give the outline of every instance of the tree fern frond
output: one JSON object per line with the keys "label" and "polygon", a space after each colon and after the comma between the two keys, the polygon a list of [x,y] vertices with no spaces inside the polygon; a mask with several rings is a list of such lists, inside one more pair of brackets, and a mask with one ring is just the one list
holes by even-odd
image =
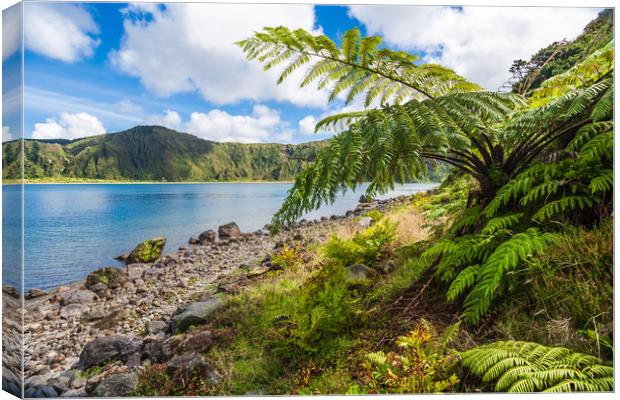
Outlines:
{"label": "tree fern frond", "polygon": [[[511,341],[501,341],[475,347],[460,354],[463,365],[476,375],[480,375],[484,381],[496,382],[495,390],[513,392],[534,392],[609,391],[613,390],[613,368],[602,364],[602,361],[595,357],[573,352],[565,348],[557,347],[548,347],[534,343]],[[574,362],[581,359],[581,363]]]}

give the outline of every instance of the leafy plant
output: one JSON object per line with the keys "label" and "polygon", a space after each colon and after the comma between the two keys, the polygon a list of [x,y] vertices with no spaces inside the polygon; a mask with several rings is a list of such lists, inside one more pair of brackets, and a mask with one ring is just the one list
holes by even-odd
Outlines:
{"label": "leafy plant", "polygon": [[303,262],[301,251],[300,247],[289,247],[286,243],[283,248],[279,251],[273,254],[271,260],[272,264],[280,266],[284,268],[290,268]]}
{"label": "leafy plant", "polygon": [[298,175],[272,225],[274,229],[325,203],[332,202],[343,187],[354,189],[361,181],[371,180],[367,192],[370,196],[384,192],[396,183],[414,179],[426,166],[428,160],[441,161],[457,168],[474,177],[479,185],[475,195],[483,208],[495,195],[497,190],[517,174],[528,168],[536,157],[562,139],[570,138],[576,131],[590,123],[589,117],[608,114],[613,95],[613,46],[602,49],[603,57],[596,54],[587,59],[570,74],[605,67],[599,75],[586,74],[576,81],[558,79],[547,85],[555,88],[550,95],[544,92],[545,104],[539,108],[513,114],[524,107],[527,101],[518,95],[484,92],[446,68],[433,65],[415,63],[415,56],[378,47],[380,37],[362,37],[356,29],[346,32],[341,48],[323,35],[313,36],[304,31],[279,28],[268,28],[239,43],[248,58],[262,62],[267,69],[287,61],[280,82],[303,65],[312,64],[301,86],[318,80],[320,88],[333,83],[331,99],[348,90],[347,102],[365,93],[367,107],[380,95],[379,107],[369,110],[328,117],[317,124],[317,129],[345,126],[317,156],[316,160]]}
{"label": "leafy plant", "polygon": [[356,233],[351,239],[342,239],[337,236],[332,236],[323,248],[325,256],[339,263],[340,265],[347,266],[359,263],[371,265],[377,262],[387,249],[388,245],[393,241],[396,235],[396,224],[391,222],[387,218],[382,220],[361,231]]}
{"label": "leafy plant", "polygon": [[295,295],[295,300],[287,314],[280,317],[271,333],[270,341],[273,351],[294,360],[298,357],[303,358],[320,353],[324,355],[330,352],[332,346],[336,346],[340,334],[359,324],[363,317],[361,310],[361,302],[355,291],[350,289],[347,280],[345,269],[341,266],[333,264],[328,264],[311,277]]}
{"label": "leafy plant", "polygon": [[613,367],[603,365],[601,360],[591,356],[574,352],[566,348],[558,347],[548,347],[535,343],[515,341],[502,341],[476,347],[461,354],[463,365],[479,376],[486,382],[495,382],[495,391],[520,392],[561,392],[584,391],[613,391],[614,384]]}
{"label": "leafy plant", "polygon": [[460,324],[456,323],[444,329],[442,335],[438,335],[433,325],[425,319],[421,319],[408,335],[399,337],[396,343],[400,347],[400,352],[376,352],[367,354],[364,367],[368,373],[369,381],[367,385],[368,391],[372,393],[432,393],[450,391],[460,382],[452,370],[457,365],[458,358],[446,348],[457,336]]}

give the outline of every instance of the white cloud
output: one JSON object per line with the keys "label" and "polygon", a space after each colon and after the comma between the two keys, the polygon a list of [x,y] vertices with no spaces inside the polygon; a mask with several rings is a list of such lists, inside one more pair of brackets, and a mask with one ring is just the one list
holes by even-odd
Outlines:
{"label": "white cloud", "polygon": [[8,58],[20,48],[20,39],[22,22],[21,19],[21,4],[18,4],[6,9],[2,13],[2,60],[4,61]]}
{"label": "white cloud", "polygon": [[52,3],[24,3],[24,41],[27,48],[46,56],[66,62],[74,62],[84,57],[90,57],[100,42],[95,36],[99,33],[99,28],[88,11],[79,5]]}
{"label": "white cloud", "polygon": [[350,15],[364,23],[369,33],[382,35],[388,44],[409,50],[420,50],[427,54],[426,60],[449,66],[469,79],[484,86],[488,89],[495,90],[510,77],[508,70],[513,60],[518,58],[527,59],[541,48],[555,41],[573,38],[579,34],[590,20],[595,18],[600,9],[589,8],[511,7],[466,7],[462,9],[451,7],[421,6],[360,6],[350,6]]}
{"label": "white cloud", "polygon": [[254,105],[252,115],[232,115],[225,111],[217,109],[213,109],[207,113],[193,112],[185,128],[190,133],[205,139],[222,142],[233,142],[252,143],[274,141],[287,142],[292,138],[293,130],[288,127],[288,123],[281,120],[279,112],[264,105]]}
{"label": "white cloud", "polygon": [[[293,28],[313,29],[315,22],[313,5],[255,4],[168,4],[164,7],[140,4],[127,7],[124,25],[125,32],[120,49],[110,53],[110,60],[119,70],[138,78],[147,89],[159,96],[167,96],[182,92],[197,91],[207,100],[214,104],[230,104],[244,99],[258,101],[273,100],[290,102],[297,105],[325,107],[327,95],[313,87],[299,89],[301,70],[280,85],[276,84],[278,70],[264,72],[259,62],[248,62],[235,42],[248,37],[264,27],[283,25]],[[145,14],[151,15],[147,20]]]}
{"label": "white cloud", "polygon": [[165,110],[164,115],[154,115],[148,116],[145,120],[145,124],[150,125],[158,125],[177,130],[181,129],[182,123],[182,119],[179,113],[175,111],[171,110]]}
{"label": "white cloud", "polygon": [[2,140],[3,142],[10,141],[16,139],[11,131],[9,126],[3,126],[2,129]]}
{"label": "white cloud", "polygon": [[313,135],[315,132],[315,126],[318,121],[317,120],[314,116],[310,115],[309,115],[299,120],[298,124],[299,126],[299,132],[303,135]]}
{"label": "white cloud", "polygon": [[51,139],[55,138],[74,139],[88,136],[92,136],[107,133],[101,121],[96,117],[84,112],[74,114],[62,112],[59,119],[51,118],[47,118],[44,123],[35,123],[31,138],[38,139]]}

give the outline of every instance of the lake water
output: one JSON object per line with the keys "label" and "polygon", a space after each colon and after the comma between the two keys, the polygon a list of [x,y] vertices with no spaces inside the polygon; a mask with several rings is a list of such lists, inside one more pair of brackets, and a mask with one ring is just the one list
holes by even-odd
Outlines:
{"label": "lake water", "polygon": [[[70,282],[85,278],[89,272],[106,265],[121,265],[111,257],[131,251],[140,241],[157,236],[167,237],[166,252],[174,251],[179,246],[186,244],[190,236],[196,236],[203,231],[234,220],[244,232],[254,231],[263,227],[277,210],[291,185],[287,183],[218,183],[214,184],[42,184],[24,185],[24,250],[25,288],[49,289]],[[19,211],[20,185],[3,185],[3,284],[19,286],[19,271],[12,267],[19,256],[19,235],[14,234],[19,228]],[[307,215],[308,219],[344,213],[356,206],[360,194],[366,187],[361,187],[356,193],[348,192],[334,203]],[[432,189],[437,184],[406,184],[398,187],[384,197],[392,197]],[[6,270],[9,264],[14,271]]]}

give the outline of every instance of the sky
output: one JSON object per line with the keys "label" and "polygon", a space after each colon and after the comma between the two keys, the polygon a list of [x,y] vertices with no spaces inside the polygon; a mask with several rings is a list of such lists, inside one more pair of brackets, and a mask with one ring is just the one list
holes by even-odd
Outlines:
{"label": "sky", "polygon": [[[276,84],[278,70],[265,72],[259,63],[247,61],[234,43],[267,26],[285,26],[325,34],[337,42],[346,30],[358,26],[364,34],[382,36],[386,46],[419,54],[423,62],[437,62],[455,69],[459,74],[494,91],[511,76],[507,71],[515,58],[527,59],[539,49],[555,41],[575,38],[600,10],[592,8],[507,7],[371,6],[327,6],[267,4],[89,3],[24,3],[23,13],[24,29],[24,137],[42,139],[61,138],[70,139],[125,130],[137,125],[159,125],[214,141],[299,143],[327,138],[331,133],[314,133],[314,124],[329,114],[363,108],[359,101],[345,107],[341,98],[329,104],[327,91],[311,86],[299,89],[302,69],[280,85]],[[19,137],[19,70],[21,54],[19,50],[19,9],[14,7],[3,12],[3,141]]]}

